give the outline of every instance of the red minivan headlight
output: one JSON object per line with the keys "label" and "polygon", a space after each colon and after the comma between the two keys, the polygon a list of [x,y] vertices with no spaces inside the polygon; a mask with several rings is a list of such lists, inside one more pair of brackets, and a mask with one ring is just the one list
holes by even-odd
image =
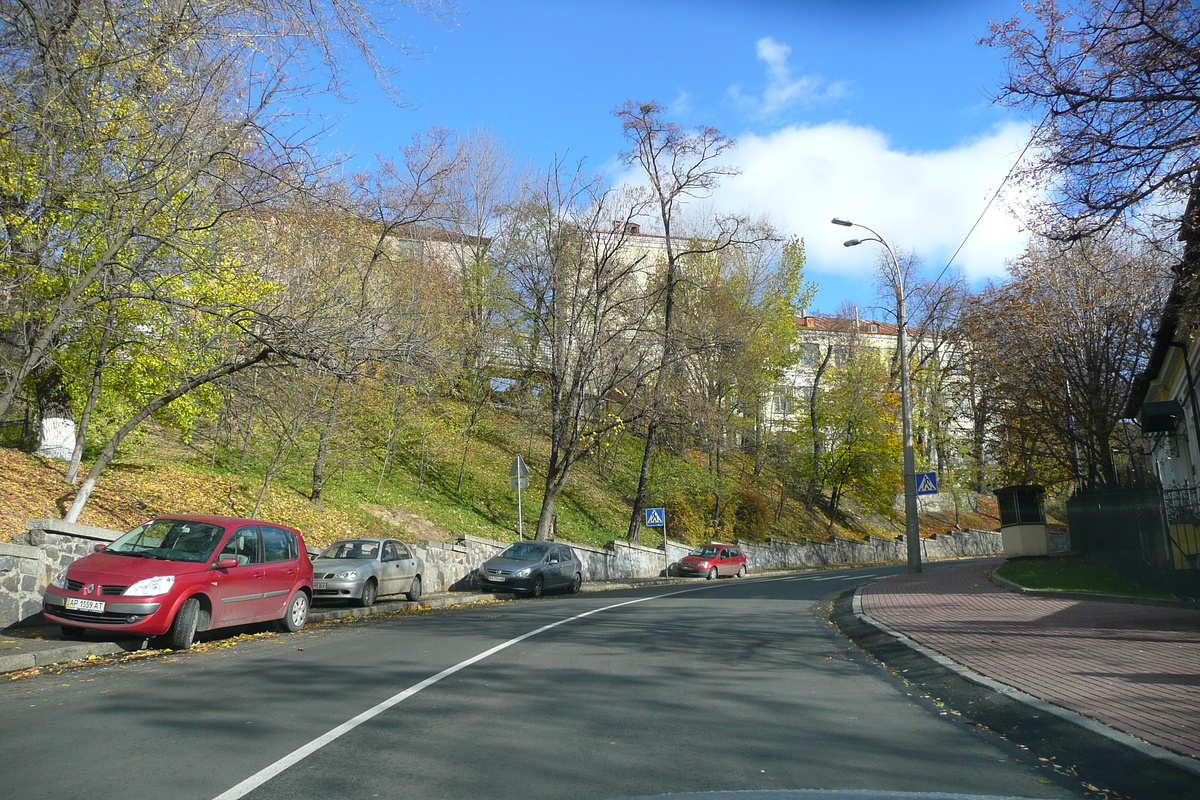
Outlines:
{"label": "red minivan headlight", "polygon": [[167,593],[175,582],[175,575],[165,575],[144,579],[130,586],[122,593],[126,596],[155,596]]}

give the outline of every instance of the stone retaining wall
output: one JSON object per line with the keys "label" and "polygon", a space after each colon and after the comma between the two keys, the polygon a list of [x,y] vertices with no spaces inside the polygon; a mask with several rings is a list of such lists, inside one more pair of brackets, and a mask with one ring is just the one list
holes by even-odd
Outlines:
{"label": "stone retaining wall", "polygon": [[[810,540],[795,542],[769,539],[765,544],[739,541],[735,542],[746,552],[750,571],[754,571],[840,564],[899,562],[907,560],[907,547],[902,537],[892,538],[869,537],[865,542],[835,537],[830,542]],[[967,530],[936,535],[922,540],[922,558],[935,559],[970,556],[996,555],[1002,552],[1000,533],[991,531]]]}
{"label": "stone retaining wall", "polygon": [[[26,531],[12,545],[0,544],[0,628],[39,621],[42,591],[58,570],[78,558],[93,552],[96,544],[114,540],[120,532],[54,520],[30,520]],[[842,539],[794,542],[771,539],[765,543],[735,542],[746,553],[750,572],[841,564],[905,562],[907,549],[902,539],[872,537],[865,541]],[[510,544],[471,536],[461,536],[453,543],[418,541],[412,548],[425,562],[424,589],[427,593],[471,589],[474,568]],[[662,548],[612,541],[601,547],[558,540],[574,548],[584,565],[585,580],[614,580],[662,575],[665,566]],[[922,540],[922,557],[930,559],[1001,554],[1001,538],[998,532],[970,530],[945,534]],[[669,542],[666,561],[675,562],[688,553],[691,547]]]}
{"label": "stone retaining wall", "polygon": [[40,612],[42,589],[54,575],[46,576],[41,550],[37,547],[0,543],[0,627],[10,625],[32,617]]}
{"label": "stone retaining wall", "polygon": [[73,561],[94,551],[95,544],[111,542],[122,533],[58,520],[32,520],[26,523],[26,532],[15,537],[12,544],[0,544],[0,627],[40,621],[42,591],[58,571]]}

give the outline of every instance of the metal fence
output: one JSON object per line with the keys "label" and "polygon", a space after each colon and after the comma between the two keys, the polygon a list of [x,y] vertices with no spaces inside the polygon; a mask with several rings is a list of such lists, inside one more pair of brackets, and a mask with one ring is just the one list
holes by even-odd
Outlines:
{"label": "metal fence", "polygon": [[1148,590],[1190,598],[1200,598],[1200,496],[1200,485],[1163,487],[1152,477],[1116,485],[1077,491],[1066,504],[1072,545],[1090,560],[1132,579]]}
{"label": "metal fence", "polygon": [[1192,482],[1181,484],[1175,484],[1162,488],[1164,510],[1169,521],[1192,521],[1200,519],[1200,483]]}

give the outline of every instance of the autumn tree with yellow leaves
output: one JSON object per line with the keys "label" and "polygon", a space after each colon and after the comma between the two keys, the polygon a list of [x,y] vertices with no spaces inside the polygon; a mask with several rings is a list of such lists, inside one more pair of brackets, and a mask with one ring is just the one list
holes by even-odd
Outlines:
{"label": "autumn tree with yellow leaves", "polygon": [[[283,104],[302,107],[304,95],[314,92],[312,64],[324,65],[324,85],[340,87],[343,57],[352,52],[386,78],[377,45],[386,44],[374,3],[349,0],[300,3],[284,0],[114,2],[46,0],[1,0],[0,13],[0,174],[0,419],[20,400],[36,402],[42,415],[70,415],[70,404],[103,390],[104,374],[134,361],[147,370],[124,376],[129,413],[114,416],[113,431],[67,514],[74,520],[120,441],[145,420],[215,380],[281,356],[306,357],[321,351],[304,319],[272,316],[276,294],[223,247],[216,232],[233,212],[274,202],[304,188],[317,171],[311,155],[293,134],[298,122]],[[442,5],[432,0],[416,6],[435,14]]]}

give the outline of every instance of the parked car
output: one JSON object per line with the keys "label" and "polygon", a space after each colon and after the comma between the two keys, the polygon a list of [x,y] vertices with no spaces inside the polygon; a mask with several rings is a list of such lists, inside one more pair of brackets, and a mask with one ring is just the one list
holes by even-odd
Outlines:
{"label": "parked car", "polygon": [[710,580],[723,576],[745,577],[747,570],[747,559],[739,547],[714,543],[708,543],[699,546],[681,560],[671,565],[671,573],[682,577],[703,576]]}
{"label": "parked car", "polygon": [[540,541],[523,541],[511,545],[499,554],[487,560],[476,572],[478,587],[486,591],[493,590],[520,593],[538,597],[548,590],[564,589],[572,593],[578,593],[582,586],[582,564],[572,549],[566,545]]}
{"label": "parked car", "polygon": [[391,538],[353,538],[335,542],[321,552],[313,562],[314,576],[314,596],[318,599],[336,599],[351,600],[363,607],[370,607],[379,596],[404,593],[409,601],[418,601],[422,592],[423,561],[413,553],[405,543]]}
{"label": "parked car", "polygon": [[283,631],[299,631],[307,620],[312,590],[312,565],[299,530],[259,520],[214,516],[182,515],[152,519],[59,571],[45,591],[42,611],[46,619],[61,626],[64,636],[77,637],[87,629],[151,637],[163,636],[170,649],[183,650],[191,646],[198,631],[275,620]]}

